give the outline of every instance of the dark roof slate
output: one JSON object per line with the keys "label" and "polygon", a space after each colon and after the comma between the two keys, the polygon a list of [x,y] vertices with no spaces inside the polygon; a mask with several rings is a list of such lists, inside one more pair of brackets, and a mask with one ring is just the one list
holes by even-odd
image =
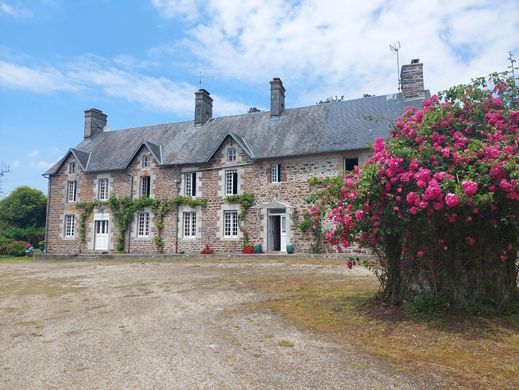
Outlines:
{"label": "dark roof slate", "polygon": [[[161,165],[193,164],[208,162],[226,137],[232,136],[241,147],[252,157],[256,159],[304,155],[328,152],[367,149],[377,136],[389,136],[389,122],[402,115],[407,106],[420,107],[423,99],[404,100],[400,93],[352,100],[335,102],[285,110],[279,117],[270,117],[270,112],[258,112],[247,114],[212,118],[202,126],[195,126],[193,121],[163,124],[105,132],[82,142],[73,149],[76,158],[88,161],[87,171],[124,170],[144,143]],[[45,174],[53,174],[58,171],[63,159],[48,170]]]}

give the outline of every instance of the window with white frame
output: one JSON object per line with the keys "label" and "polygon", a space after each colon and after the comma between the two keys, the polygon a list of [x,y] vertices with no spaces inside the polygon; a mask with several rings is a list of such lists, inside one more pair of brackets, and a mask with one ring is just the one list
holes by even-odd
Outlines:
{"label": "window with white frame", "polygon": [[225,194],[228,195],[238,194],[238,174],[237,170],[226,170],[225,173]]}
{"label": "window with white frame", "polygon": [[273,183],[277,183],[281,182],[281,168],[280,164],[275,164],[271,166],[271,182]]}
{"label": "window with white frame", "polygon": [[137,218],[137,224],[138,224],[137,228],[137,233],[138,237],[148,237],[150,232],[150,216],[148,212],[141,212],[143,213],[138,213]]}
{"label": "window with white frame", "polygon": [[140,196],[143,197],[149,198],[150,196],[151,183],[151,179],[150,176],[142,176],[140,179]]}
{"label": "window with white frame", "polygon": [[151,160],[150,155],[144,155],[142,159],[142,168],[149,168],[150,166]]}
{"label": "window with white frame", "polygon": [[69,165],[69,174],[74,174],[76,171],[76,163],[74,162],[70,162]]}
{"label": "window with white frame", "polygon": [[72,214],[67,214],[69,215],[65,215],[64,225],[64,229],[65,237],[74,237],[75,233],[75,216]]}
{"label": "window with white frame", "polygon": [[196,192],[197,182],[196,172],[191,172],[193,173],[188,173],[184,174],[184,195],[189,196],[196,196]]}
{"label": "window with white frame", "polygon": [[350,171],[354,170],[354,166],[358,166],[358,158],[344,158],[343,162],[344,166],[343,169],[346,171]]}
{"label": "window with white frame", "polygon": [[232,211],[224,211],[224,237],[237,237],[238,233],[238,212],[234,210],[230,210]]}
{"label": "window with white frame", "polygon": [[106,200],[108,199],[109,185],[109,179],[107,178],[101,178],[99,179],[98,180],[98,199],[101,200]]}
{"label": "window with white frame", "polygon": [[67,184],[67,202],[74,202],[76,201],[77,189],[77,181],[68,181]]}
{"label": "window with white frame", "polygon": [[228,149],[227,150],[227,160],[230,161],[236,161],[237,153],[235,148],[230,148]]}
{"label": "window with white frame", "polygon": [[197,217],[195,212],[184,212],[183,214],[184,230],[184,236],[187,237],[195,237],[196,235],[196,231]]}

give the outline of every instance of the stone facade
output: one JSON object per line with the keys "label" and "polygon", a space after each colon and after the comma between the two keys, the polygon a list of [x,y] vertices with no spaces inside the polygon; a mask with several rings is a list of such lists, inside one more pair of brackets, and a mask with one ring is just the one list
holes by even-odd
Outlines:
{"label": "stone facade", "polygon": [[[167,215],[163,229],[164,253],[199,253],[205,245],[210,245],[218,253],[231,253],[240,251],[246,235],[251,244],[262,244],[264,250],[272,249],[272,240],[279,240],[284,228],[284,244],[292,244],[297,252],[311,252],[312,238],[299,230],[296,226],[308,206],[305,201],[311,190],[307,183],[309,178],[336,175],[342,171],[344,158],[357,158],[361,164],[371,154],[366,150],[274,159],[254,160],[229,136],[206,164],[160,167],[144,144],[125,171],[93,173],[84,173],[73,154],[69,154],[57,173],[49,178],[49,212],[47,242],[47,254],[70,254],[95,251],[99,240],[96,230],[96,220],[108,220],[108,246],[103,252],[114,252],[117,232],[109,207],[95,209],[87,221],[86,242],[81,244],[79,237],[79,210],[75,209],[77,201],[89,201],[99,198],[99,179],[108,179],[108,195],[141,197],[142,177],[150,177],[150,197],[169,200],[178,194],[186,195],[186,175],[196,174],[196,198],[207,199],[207,206],[197,207],[180,206]],[[255,196],[255,204],[238,224],[237,235],[230,237],[224,237],[225,211],[238,211],[241,205],[226,201],[226,171],[236,171],[238,182],[236,187],[238,194],[251,191]],[[154,240],[157,233],[151,210],[145,210],[149,215],[149,234],[140,236],[137,213],[126,238],[126,251],[130,253],[152,254],[157,252]],[[66,237],[65,215],[75,215],[75,231],[73,237]],[[76,202],[67,202],[67,181],[77,181]],[[192,218],[193,214],[185,215],[192,212],[196,217],[196,232],[185,231],[185,218]],[[272,166],[280,164],[280,182],[271,182]],[[274,228],[268,224],[277,224],[282,220],[271,216],[272,211],[280,218],[284,217],[284,224]],[[234,148],[236,157],[230,162],[228,158],[229,150]],[[74,173],[69,173],[69,165],[74,161],[76,165]],[[145,167],[142,162],[146,155],[149,166]],[[279,244],[276,250],[285,251]]]}

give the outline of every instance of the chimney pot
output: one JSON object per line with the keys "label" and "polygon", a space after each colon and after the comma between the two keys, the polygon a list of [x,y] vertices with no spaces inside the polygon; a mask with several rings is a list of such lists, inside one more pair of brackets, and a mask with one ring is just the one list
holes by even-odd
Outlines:
{"label": "chimney pot", "polygon": [[423,64],[419,63],[419,59],[413,59],[410,64],[403,65],[401,69],[400,80],[401,85],[402,95],[404,99],[411,99],[423,97],[425,96],[424,84],[423,69]]}
{"label": "chimney pot", "polygon": [[100,110],[93,108],[84,111],[85,115],[84,130],[84,138],[90,138],[102,133],[104,129],[107,124],[107,115]]}
{"label": "chimney pot", "polygon": [[213,100],[210,96],[210,94],[207,90],[203,89],[199,89],[199,90],[195,92],[195,112],[194,125],[202,125],[206,123],[212,116],[212,106]]}
{"label": "chimney pot", "polygon": [[285,106],[285,89],[282,82],[280,78],[274,77],[272,81],[270,81],[271,89],[270,117],[279,117],[284,110]]}

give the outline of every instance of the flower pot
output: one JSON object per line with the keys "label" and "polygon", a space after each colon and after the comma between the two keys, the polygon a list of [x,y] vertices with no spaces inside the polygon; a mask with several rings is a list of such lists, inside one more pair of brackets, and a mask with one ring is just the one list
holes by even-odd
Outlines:
{"label": "flower pot", "polygon": [[292,254],[294,252],[294,248],[292,244],[287,244],[286,246],[286,250],[288,254]]}
{"label": "flower pot", "polygon": [[254,252],[257,254],[262,253],[262,245],[260,244],[256,244],[254,247]]}

